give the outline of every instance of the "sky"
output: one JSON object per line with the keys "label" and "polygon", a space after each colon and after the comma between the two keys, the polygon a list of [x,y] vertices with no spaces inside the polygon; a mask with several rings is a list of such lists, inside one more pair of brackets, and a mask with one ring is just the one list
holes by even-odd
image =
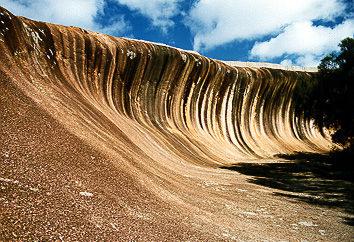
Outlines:
{"label": "sky", "polygon": [[196,51],[208,57],[221,60],[258,61],[310,67],[315,67],[326,54],[339,50],[338,43],[346,37],[353,37],[354,31],[354,0],[348,0],[0,0],[0,5],[15,14],[37,20],[72,26],[76,26],[119,37],[127,37],[161,43],[184,49]]}

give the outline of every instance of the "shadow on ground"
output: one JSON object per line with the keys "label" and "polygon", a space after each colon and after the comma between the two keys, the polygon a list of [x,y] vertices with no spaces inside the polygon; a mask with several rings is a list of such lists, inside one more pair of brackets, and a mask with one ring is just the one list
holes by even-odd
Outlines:
{"label": "shadow on ground", "polygon": [[346,155],[340,154],[325,154],[303,153],[297,153],[292,155],[287,155],[281,154],[277,155],[278,161],[273,163],[240,163],[236,165],[222,168],[236,171],[243,174],[251,176],[249,182],[281,190],[274,195],[282,196],[321,206],[334,207],[341,209],[351,215],[345,218],[345,223],[354,226],[354,187],[353,166],[354,160]]}

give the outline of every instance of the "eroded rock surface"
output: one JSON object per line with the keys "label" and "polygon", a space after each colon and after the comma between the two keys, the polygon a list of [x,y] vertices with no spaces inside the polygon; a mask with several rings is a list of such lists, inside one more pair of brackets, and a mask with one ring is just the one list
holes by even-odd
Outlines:
{"label": "eroded rock surface", "polygon": [[318,206],[274,195],[275,189],[249,183],[249,177],[237,172],[219,168],[242,162],[282,162],[273,158],[276,153],[290,154],[297,151],[310,152],[324,152],[330,149],[331,144],[325,133],[319,133],[310,122],[294,112],[293,95],[301,81],[311,81],[314,74],[306,71],[278,69],[271,67],[234,66],[190,52],[152,43],[113,37],[76,28],[38,22],[15,16],[0,7],[0,99],[1,103],[0,134],[0,239],[114,240],[164,241],[168,240],[237,241],[287,240],[296,241],[350,241],[354,230],[341,220],[349,216],[345,211]]}

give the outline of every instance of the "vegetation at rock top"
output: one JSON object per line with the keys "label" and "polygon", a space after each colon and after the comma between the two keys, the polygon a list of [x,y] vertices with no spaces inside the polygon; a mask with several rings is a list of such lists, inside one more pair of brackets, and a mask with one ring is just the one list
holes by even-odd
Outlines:
{"label": "vegetation at rock top", "polygon": [[339,43],[340,51],[331,53],[322,59],[318,67],[318,73],[314,81],[305,83],[304,80],[297,88],[299,89],[295,97],[298,110],[303,110],[305,117],[314,119],[316,125],[319,129],[326,128],[332,131],[332,141],[343,146],[346,149],[353,151],[354,147],[354,38],[346,38]]}

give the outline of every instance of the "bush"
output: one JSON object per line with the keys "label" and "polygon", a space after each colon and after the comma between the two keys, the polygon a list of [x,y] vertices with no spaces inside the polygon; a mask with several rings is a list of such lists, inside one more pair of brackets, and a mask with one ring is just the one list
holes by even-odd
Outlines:
{"label": "bush", "polygon": [[335,52],[328,55],[322,59],[318,69],[318,73],[315,81],[308,86],[309,88],[303,95],[307,96],[303,100],[297,107],[302,109],[308,118],[313,118],[317,127],[322,130],[324,127],[334,131],[332,135],[332,141],[343,146],[343,147],[353,149],[354,143],[354,57],[354,38],[346,38],[339,43],[340,48],[340,52]]}

